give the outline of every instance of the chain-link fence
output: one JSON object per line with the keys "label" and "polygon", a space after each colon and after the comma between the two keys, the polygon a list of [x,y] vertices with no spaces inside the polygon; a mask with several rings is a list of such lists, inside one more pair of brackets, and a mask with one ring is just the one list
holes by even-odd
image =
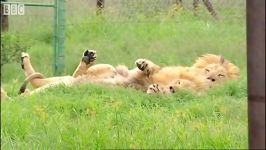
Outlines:
{"label": "chain-link fence", "polygon": [[[176,4],[180,4],[180,1],[183,8],[196,12],[192,9],[197,9],[199,8],[194,8],[197,1],[197,6],[203,11],[208,11],[207,6],[205,9],[204,0],[185,0],[187,1],[178,0],[67,0],[67,19],[71,24],[75,23],[76,19],[89,15],[94,15],[97,11],[97,2],[103,3],[103,13],[111,17],[112,20],[115,17],[119,18],[124,17],[133,18],[141,14],[147,16],[152,16],[167,13],[173,9]],[[44,7],[27,7],[25,11],[25,15],[19,16],[21,15],[9,16],[9,27],[10,31],[17,30],[22,30],[28,26],[40,26],[42,25],[47,27],[52,26],[53,20],[53,9]],[[243,5],[245,5],[245,1],[215,0],[211,1],[207,1],[212,4],[212,8],[218,16],[224,19],[231,17],[238,17],[232,15],[239,15],[240,10],[242,15],[245,15],[245,11]],[[8,0],[8,2],[23,2],[46,3],[54,3],[54,0]],[[225,10],[226,8],[227,12],[221,12],[221,10]],[[226,13],[231,13],[231,15],[227,15]],[[200,15],[201,11],[197,13]]]}

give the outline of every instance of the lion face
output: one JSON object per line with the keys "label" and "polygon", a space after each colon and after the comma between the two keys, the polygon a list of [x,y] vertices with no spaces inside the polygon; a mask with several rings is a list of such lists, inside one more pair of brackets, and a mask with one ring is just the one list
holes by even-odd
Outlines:
{"label": "lion face", "polygon": [[207,81],[211,84],[218,83],[220,83],[226,80],[231,79],[237,79],[240,75],[240,70],[238,67],[227,60],[224,59],[224,57],[211,54],[206,54],[199,58],[193,66],[193,67],[204,70],[203,71],[203,75],[206,76]]}
{"label": "lion face", "polygon": [[227,80],[228,78],[228,76],[227,71],[223,65],[219,64],[209,64],[211,65],[207,65],[204,69],[204,75],[206,78],[207,82],[211,85],[221,83]]}

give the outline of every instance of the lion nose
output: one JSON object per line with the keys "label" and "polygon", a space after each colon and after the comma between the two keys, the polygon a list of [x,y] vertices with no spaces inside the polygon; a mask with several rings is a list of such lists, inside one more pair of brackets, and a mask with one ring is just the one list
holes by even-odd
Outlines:
{"label": "lion nose", "polygon": [[215,82],[215,79],[210,77],[209,77],[206,79],[213,81],[211,82]]}

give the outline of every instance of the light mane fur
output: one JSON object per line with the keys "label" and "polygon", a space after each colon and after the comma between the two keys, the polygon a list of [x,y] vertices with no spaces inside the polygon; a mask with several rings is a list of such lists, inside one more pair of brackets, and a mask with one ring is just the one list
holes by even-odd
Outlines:
{"label": "light mane fur", "polygon": [[240,69],[235,65],[230,62],[231,61],[226,60],[225,59],[223,64],[221,64],[221,56],[216,55],[212,54],[207,54],[203,55],[196,60],[196,62],[191,66],[195,68],[203,69],[210,64],[219,64],[224,65],[222,66],[226,69],[228,77],[231,79],[235,79],[239,77],[240,73]]}

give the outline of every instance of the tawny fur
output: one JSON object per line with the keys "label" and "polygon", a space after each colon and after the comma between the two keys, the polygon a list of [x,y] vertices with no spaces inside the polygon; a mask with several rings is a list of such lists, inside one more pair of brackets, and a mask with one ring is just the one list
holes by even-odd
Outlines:
{"label": "tawny fur", "polygon": [[239,77],[240,75],[240,69],[235,65],[230,62],[231,61],[226,60],[221,56],[216,55],[212,54],[205,54],[198,58],[196,61],[192,66],[194,68],[203,69],[209,65],[212,64],[218,64],[222,65],[227,72],[227,74],[228,78],[233,79],[235,79]]}
{"label": "tawny fur", "polygon": [[206,90],[207,87],[205,82],[201,79],[192,75],[193,74],[186,73],[182,75],[180,75],[178,79],[174,80],[167,85],[166,85],[160,84],[162,85],[156,84],[156,86],[153,85],[155,84],[150,85],[147,90],[147,93],[150,94],[160,93],[161,94],[169,94],[178,92],[180,90],[190,90],[199,93],[201,93]]}
{"label": "tawny fur", "polygon": [[[165,67],[161,67],[146,59],[138,59],[136,62],[136,68],[130,70],[125,66],[117,66],[116,68],[110,65],[106,64],[101,64],[90,66],[86,69],[86,65],[83,65],[83,74],[75,77],[71,76],[63,77],[52,77],[55,78],[59,78],[58,80],[48,83],[44,86],[32,92],[41,91],[44,89],[55,86],[61,84],[70,85],[70,86],[79,84],[88,83],[98,83],[102,84],[120,86],[127,87],[131,87],[145,91],[153,84],[155,83],[162,87],[166,87],[162,89],[168,89],[167,87],[174,86],[175,87],[190,88],[196,91],[203,91],[211,87],[217,83],[221,83],[229,79],[236,79],[239,75],[239,68],[223,58],[219,56],[211,54],[206,54],[196,60],[195,64],[190,67],[176,66]],[[177,85],[178,81],[182,81],[182,85]],[[48,81],[51,78],[47,78]]]}
{"label": "tawny fur", "polygon": [[[22,53],[21,57],[22,57],[22,67],[25,73],[26,77],[27,77],[23,83],[23,84],[20,89],[20,94],[24,92],[28,83],[30,82],[35,90],[26,93],[26,94],[30,94],[42,91],[48,88],[56,86],[62,84],[69,86],[85,83],[98,83],[114,85],[120,84],[115,80],[119,78],[121,79],[126,78],[128,75],[129,71],[127,67],[122,65],[118,65],[117,67],[113,67],[112,65],[106,64],[99,64],[93,65],[93,63],[96,57],[96,51],[92,50],[86,50],[83,54],[82,60],[81,61],[77,68],[74,72],[72,76],[61,76],[55,77],[43,78],[41,74],[37,73],[33,68],[30,61],[30,56],[26,53]],[[111,83],[108,79],[112,79]],[[120,81],[118,82],[122,81],[124,80],[118,80]]]}
{"label": "tawny fur", "polygon": [[[211,54],[206,54],[196,60],[195,64],[192,65],[192,67],[166,67],[162,68],[156,72],[149,76],[153,82],[159,85],[159,89],[164,89],[169,90],[168,86],[169,87],[177,84],[172,83],[181,79],[182,81],[186,81],[187,88],[195,87],[192,89],[198,92],[202,92],[215,85],[220,84],[228,80],[239,78],[240,72],[239,68],[227,60],[226,61],[223,57]],[[147,93],[157,93],[157,90],[154,90],[152,85],[149,86],[150,90],[148,89]],[[159,93],[170,93],[163,90],[159,90]],[[149,66],[150,68],[153,66]]]}
{"label": "tawny fur", "polygon": [[1,100],[5,100],[10,99],[10,98],[2,87],[1,88]]}
{"label": "tawny fur", "polygon": [[39,78],[43,79],[44,78],[43,74],[39,73],[32,73],[31,75],[26,78],[20,88],[19,93],[19,94],[24,93],[28,84],[32,79]]}

